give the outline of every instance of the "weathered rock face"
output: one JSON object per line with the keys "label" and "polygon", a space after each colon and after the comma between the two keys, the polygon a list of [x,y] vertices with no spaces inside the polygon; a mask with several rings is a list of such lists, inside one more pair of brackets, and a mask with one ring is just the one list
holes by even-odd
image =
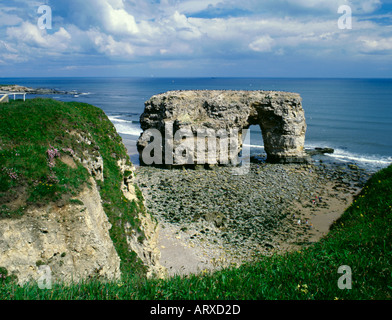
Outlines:
{"label": "weathered rock face", "polygon": [[[143,263],[148,268],[147,273],[147,277],[165,278],[167,275],[167,270],[160,263],[161,252],[158,247],[158,243],[159,227],[157,221],[153,220],[150,214],[141,209],[139,212],[138,218],[141,222],[141,228],[144,236],[142,241],[140,241],[141,234],[131,228],[130,224],[126,225],[127,242],[129,247],[136,253]],[[125,159],[118,161],[118,166],[120,169],[122,174],[126,177],[122,182],[121,189],[125,197],[130,201],[137,200],[135,185],[135,175],[134,177],[135,167],[127,165]],[[127,176],[126,172],[131,172],[131,175]],[[143,201],[143,205],[145,206],[145,201]]]}
{"label": "weathered rock face", "polygon": [[138,148],[141,164],[164,164],[168,165],[185,164],[224,164],[233,163],[242,149],[243,135],[244,129],[248,129],[252,125],[259,125],[262,131],[265,149],[268,156],[268,161],[278,163],[307,162],[307,157],[304,151],[305,134],[307,129],[301,97],[297,94],[293,93],[266,91],[174,91],[154,96],[145,103],[145,110],[141,117],[141,126],[144,131],[138,141]]}
{"label": "weathered rock face", "polygon": [[[94,140],[89,133],[81,134],[74,132],[68,132],[75,137],[76,143],[84,143],[92,148],[84,150],[82,154],[77,154],[70,149],[58,159],[74,169],[77,163],[81,163],[90,174],[90,187],[86,186],[82,192],[77,195],[70,201],[61,201],[50,203],[42,207],[28,207],[22,216],[17,218],[0,219],[0,267],[6,269],[9,275],[16,276],[20,285],[30,282],[38,282],[42,277],[39,266],[46,266],[50,268],[51,281],[56,282],[60,281],[67,283],[93,277],[98,277],[106,279],[119,279],[121,275],[120,264],[120,259],[109,233],[112,227],[104,210],[103,202],[97,187],[97,181],[104,182],[104,161]],[[159,263],[160,253],[157,245],[158,225],[142,207],[144,203],[138,197],[134,180],[135,169],[126,158],[122,158],[117,161],[117,166],[122,179],[120,187],[123,194],[129,201],[135,201],[142,232],[137,231],[130,225],[126,225],[123,231],[126,236],[129,252],[135,252],[147,268],[147,276],[165,277],[167,270]]]}
{"label": "weathered rock face", "polygon": [[69,282],[99,276],[109,279],[116,279],[120,277],[120,261],[109,234],[110,224],[101,204],[101,198],[97,189],[95,181],[91,178],[91,189],[87,187],[78,196],[79,203],[66,205],[60,208],[54,204],[49,204],[44,208],[29,209],[21,218],[2,220],[0,224],[0,265],[8,270],[9,274],[16,275],[20,284],[32,281],[38,281],[41,276],[39,270],[40,265],[50,266],[52,280]]}

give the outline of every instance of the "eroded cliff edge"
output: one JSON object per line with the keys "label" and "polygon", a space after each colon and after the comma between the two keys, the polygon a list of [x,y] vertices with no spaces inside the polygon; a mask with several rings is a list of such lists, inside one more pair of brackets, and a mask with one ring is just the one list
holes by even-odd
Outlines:
{"label": "eroded cliff edge", "polygon": [[118,279],[126,273],[162,277],[166,272],[159,262],[160,253],[156,243],[157,224],[146,211],[143,196],[134,181],[134,169],[119,135],[102,110],[86,104],[64,103],[46,99],[36,99],[25,102],[17,101],[5,104],[0,109],[0,267],[7,270],[8,276],[16,277],[20,284],[38,280],[41,275],[39,271],[41,265],[50,267],[52,280],[69,282],[90,278]]}
{"label": "eroded cliff edge", "polygon": [[[154,96],[145,103],[145,110],[141,117],[141,126],[144,131],[138,141],[138,150],[142,164],[151,164],[150,153],[154,153],[155,164],[175,165],[180,164],[228,164],[241,152],[243,141],[243,131],[253,125],[259,125],[261,129],[266,153],[268,157],[267,161],[273,163],[302,163],[307,162],[308,158],[304,151],[305,136],[307,127],[301,96],[295,93],[268,91],[195,90],[197,91],[172,91]],[[203,140],[215,135],[216,141],[201,150],[197,148]],[[151,152],[150,142],[157,143],[157,135],[158,131],[162,138],[161,149],[156,148]],[[162,153],[161,160],[157,153]]]}

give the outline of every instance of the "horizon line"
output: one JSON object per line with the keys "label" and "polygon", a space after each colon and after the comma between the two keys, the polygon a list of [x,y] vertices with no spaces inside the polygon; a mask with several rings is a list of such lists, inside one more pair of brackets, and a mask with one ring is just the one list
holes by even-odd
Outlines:
{"label": "horizon line", "polygon": [[52,79],[75,78],[86,79],[103,78],[112,79],[116,78],[121,79],[312,79],[329,80],[327,79],[336,80],[359,80],[363,79],[386,80],[392,80],[392,77],[289,77],[291,76],[283,77],[271,77],[239,76],[197,76],[193,77],[175,76],[46,76],[42,77],[28,76],[15,76],[11,77],[0,77],[0,79]]}

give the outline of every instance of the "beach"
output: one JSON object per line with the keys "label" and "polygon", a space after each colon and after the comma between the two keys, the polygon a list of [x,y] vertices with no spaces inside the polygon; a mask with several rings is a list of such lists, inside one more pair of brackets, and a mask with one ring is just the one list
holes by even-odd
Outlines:
{"label": "beach", "polygon": [[[144,194],[148,212],[159,221],[159,248],[161,252],[161,264],[167,268],[169,275],[196,273],[217,270],[224,267],[239,266],[245,262],[250,261],[256,256],[298,250],[318,241],[328,233],[330,225],[340,217],[369,177],[370,173],[351,164],[322,163],[317,160],[310,164],[283,164],[251,163],[249,172],[242,175],[233,174],[233,167],[216,167],[212,170],[178,169],[169,170],[151,167],[136,167],[136,182]],[[135,151],[133,145],[126,143],[127,149]]]}

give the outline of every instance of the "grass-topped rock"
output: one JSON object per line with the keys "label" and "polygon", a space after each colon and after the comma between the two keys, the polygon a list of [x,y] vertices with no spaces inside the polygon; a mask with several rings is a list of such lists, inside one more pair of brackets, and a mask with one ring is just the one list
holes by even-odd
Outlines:
{"label": "grass-topped rock", "polygon": [[55,278],[62,280],[74,280],[98,276],[117,278],[123,273],[144,274],[148,271],[148,261],[142,261],[139,257],[145,247],[151,251],[153,246],[149,242],[149,234],[145,234],[145,219],[153,223],[144,208],[142,195],[133,182],[133,168],[121,138],[102,110],[88,104],[59,102],[49,99],[33,99],[25,102],[14,101],[0,106],[0,247],[3,253],[0,257],[0,265],[6,267],[9,274],[15,274],[21,282],[38,278],[36,260],[51,267]]}

